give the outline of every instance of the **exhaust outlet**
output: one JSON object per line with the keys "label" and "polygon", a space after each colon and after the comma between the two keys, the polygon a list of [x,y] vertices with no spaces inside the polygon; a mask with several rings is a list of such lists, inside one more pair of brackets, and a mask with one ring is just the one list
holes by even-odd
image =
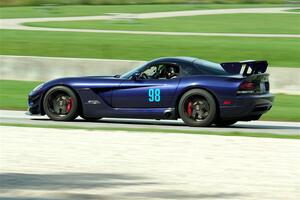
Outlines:
{"label": "exhaust outlet", "polygon": [[170,109],[166,110],[164,113],[164,117],[167,118],[171,118],[172,114],[172,110]]}

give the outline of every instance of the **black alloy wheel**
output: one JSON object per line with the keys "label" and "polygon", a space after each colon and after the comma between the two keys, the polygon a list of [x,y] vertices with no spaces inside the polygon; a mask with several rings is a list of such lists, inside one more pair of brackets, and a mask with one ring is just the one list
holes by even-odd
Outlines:
{"label": "black alloy wheel", "polygon": [[77,109],[78,107],[78,101],[76,95],[70,88],[63,86],[57,86],[48,90],[43,100],[43,107],[46,114],[50,119],[57,121],[70,121],[75,119],[78,115]]}
{"label": "black alloy wheel", "polygon": [[201,89],[193,89],[188,91],[181,97],[181,98],[179,102],[178,111],[180,116],[185,123],[190,126],[198,126],[200,127],[207,126],[211,125],[214,121],[216,117],[216,103],[214,98],[210,93],[205,90]]}

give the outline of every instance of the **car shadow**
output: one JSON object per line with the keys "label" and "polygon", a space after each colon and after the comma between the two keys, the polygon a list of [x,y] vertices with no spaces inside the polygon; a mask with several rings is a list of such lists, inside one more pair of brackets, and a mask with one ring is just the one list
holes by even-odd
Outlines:
{"label": "car shadow", "polygon": [[13,173],[2,173],[0,176],[0,189],[10,189],[33,190],[55,190],[78,189],[76,188],[85,189],[97,188],[116,187],[142,185],[153,185],[159,183],[151,181],[146,177],[126,174],[108,173],[72,173],[50,174],[35,174]]}
{"label": "car shadow", "polygon": [[289,126],[273,125],[257,125],[253,124],[249,125],[243,124],[235,124],[228,127],[224,127],[226,128],[230,128],[247,129],[269,129],[286,130],[298,130],[296,129],[300,130],[300,127],[298,126]]}
{"label": "car shadow", "polygon": [[[245,196],[247,194],[237,193],[224,193],[222,192],[207,193],[192,192],[183,190],[161,189],[162,183],[152,180],[149,177],[129,174],[105,173],[69,173],[47,174],[36,174],[14,173],[2,173],[0,176],[0,185],[1,191],[0,200],[72,200],[87,200],[102,199],[106,200],[115,199],[195,199],[211,199],[216,198],[225,199],[229,199]],[[103,191],[112,191],[108,194],[101,191]],[[91,193],[89,193],[89,189],[93,189]],[[103,190],[105,189],[113,189],[111,190]]]}
{"label": "car shadow", "polygon": [[[142,120],[138,119],[136,122],[134,119],[125,119],[119,120],[121,119],[104,118],[106,119],[102,119],[95,121],[90,121],[82,119],[76,119],[73,121],[64,121],[62,122],[58,121],[55,122],[59,123],[69,123],[71,124],[75,122],[78,123],[82,123],[89,124],[87,123],[96,124],[121,124],[140,125],[159,125],[172,126],[176,126],[189,127],[182,122],[174,121],[174,122],[159,120]],[[50,119],[40,118],[31,118],[31,120],[38,121],[51,121]]]}

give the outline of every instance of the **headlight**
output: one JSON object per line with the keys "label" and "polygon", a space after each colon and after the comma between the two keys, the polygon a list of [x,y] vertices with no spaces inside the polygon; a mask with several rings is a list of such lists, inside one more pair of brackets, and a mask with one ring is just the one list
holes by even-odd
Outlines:
{"label": "headlight", "polygon": [[31,91],[34,92],[41,89],[42,88],[44,84],[41,84],[37,86]]}

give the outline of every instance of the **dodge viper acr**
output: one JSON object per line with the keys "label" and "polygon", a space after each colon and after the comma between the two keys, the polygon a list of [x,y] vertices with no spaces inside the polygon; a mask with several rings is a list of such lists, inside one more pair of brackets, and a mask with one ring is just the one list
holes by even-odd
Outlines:
{"label": "dodge viper acr", "polygon": [[176,119],[181,118],[188,126],[208,126],[212,124],[219,126],[226,126],[241,121],[257,120],[272,107],[274,96],[269,93],[269,74],[265,73],[268,65],[267,61],[248,61],[223,63],[219,64],[191,57],[169,57],[152,60],[122,75],[106,76],[70,77],[57,79],[41,84],[31,91],[28,101],[29,107],[29,114],[47,115],[51,120],[64,121],[74,120],[78,115],[87,120],[96,120],[104,117],[115,118],[166,119]]}

